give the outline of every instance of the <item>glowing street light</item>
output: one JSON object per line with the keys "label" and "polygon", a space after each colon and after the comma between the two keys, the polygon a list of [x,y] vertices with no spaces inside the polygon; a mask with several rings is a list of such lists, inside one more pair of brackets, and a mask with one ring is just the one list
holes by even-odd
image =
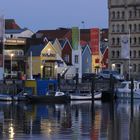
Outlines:
{"label": "glowing street light", "polygon": [[11,57],[11,79],[12,77],[12,59],[14,55],[12,52]]}

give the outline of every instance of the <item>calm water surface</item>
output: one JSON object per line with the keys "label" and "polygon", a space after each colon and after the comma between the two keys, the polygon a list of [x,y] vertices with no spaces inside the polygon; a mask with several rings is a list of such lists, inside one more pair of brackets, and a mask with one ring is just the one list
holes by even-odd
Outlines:
{"label": "calm water surface", "polygon": [[75,101],[68,104],[34,104],[20,103],[0,102],[0,139],[5,140],[140,140],[140,100],[134,100],[134,105],[132,106],[129,100],[117,100],[114,104],[108,103],[103,103],[99,101],[95,101],[94,105],[89,101],[84,101],[79,102]]}

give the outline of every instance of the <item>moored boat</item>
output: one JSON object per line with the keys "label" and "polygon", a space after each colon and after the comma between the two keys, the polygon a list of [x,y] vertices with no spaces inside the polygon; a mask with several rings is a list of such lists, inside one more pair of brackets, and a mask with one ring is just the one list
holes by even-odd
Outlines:
{"label": "moored boat", "polygon": [[[92,94],[90,93],[84,93],[86,94],[80,93],[82,94],[71,94],[70,97],[71,100],[92,100]],[[102,92],[101,91],[98,91],[94,92],[94,99],[97,100],[101,99],[102,97]]]}
{"label": "moored boat", "polygon": [[0,94],[0,101],[12,101],[13,99],[11,95],[7,94]]}
{"label": "moored boat", "polygon": [[49,92],[45,95],[27,95],[28,102],[29,101],[35,103],[65,103],[69,101],[70,99],[70,97],[63,92],[57,91],[53,92]]}
{"label": "moored boat", "polygon": [[[116,97],[119,98],[131,98],[131,81],[123,81],[125,82],[121,82],[120,86],[117,88],[116,89]],[[138,99],[140,99],[140,81],[134,81],[133,96],[133,98]]]}

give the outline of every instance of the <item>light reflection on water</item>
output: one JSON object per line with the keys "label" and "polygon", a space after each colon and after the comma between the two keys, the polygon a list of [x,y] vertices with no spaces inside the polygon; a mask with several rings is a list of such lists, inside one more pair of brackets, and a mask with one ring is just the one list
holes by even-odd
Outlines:
{"label": "light reflection on water", "polygon": [[104,103],[97,101],[93,104],[89,101],[74,101],[69,104],[38,104],[16,103],[12,103],[0,102],[0,138],[4,140],[10,139],[11,140],[19,139],[22,140],[65,140],[140,140],[140,133],[139,135],[140,127],[139,123],[140,119],[140,100],[134,100],[133,109],[129,100],[117,100],[114,104],[108,103]]}

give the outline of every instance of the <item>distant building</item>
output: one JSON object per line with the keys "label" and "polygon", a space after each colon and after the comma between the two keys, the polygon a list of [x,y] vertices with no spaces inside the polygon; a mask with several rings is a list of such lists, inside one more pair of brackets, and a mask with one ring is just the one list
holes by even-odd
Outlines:
{"label": "distant building", "polygon": [[[118,1],[114,0],[108,0],[109,14],[109,65],[110,69],[115,69],[119,71],[122,74],[128,73],[135,78],[140,78],[140,1],[138,0],[129,0],[125,1],[119,0]],[[123,36],[127,37],[127,40],[124,40]],[[122,46],[126,47],[124,49],[124,51],[122,51]],[[130,51],[129,51],[128,46],[131,46],[130,47]],[[127,46],[124,46],[124,43],[127,45]],[[124,55],[127,53],[127,56]],[[127,42],[128,44],[128,45],[126,44]]]}

